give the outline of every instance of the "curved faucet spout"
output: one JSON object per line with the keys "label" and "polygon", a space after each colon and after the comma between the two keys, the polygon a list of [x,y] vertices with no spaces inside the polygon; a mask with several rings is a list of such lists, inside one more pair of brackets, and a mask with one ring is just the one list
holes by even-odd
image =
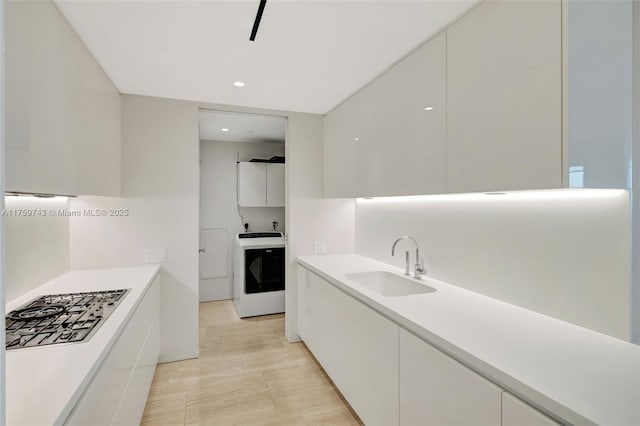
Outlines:
{"label": "curved faucet spout", "polygon": [[395,241],[392,246],[392,256],[396,255],[395,254],[395,249],[397,244],[401,241],[405,239],[411,240],[415,245],[416,246],[416,250],[419,250],[419,246],[417,241],[412,237],[407,235],[401,237],[396,240]]}
{"label": "curved faucet spout", "polygon": [[[411,236],[406,235],[399,238],[393,243],[391,253],[393,257],[395,254],[395,249],[398,243],[403,240],[409,240],[413,242],[416,248],[416,258],[415,267],[414,278],[420,279],[422,275],[426,272],[424,268],[423,262],[420,257],[419,248],[418,242]],[[406,264],[405,269],[405,275],[410,275],[410,268],[409,251],[406,252],[405,260]]]}

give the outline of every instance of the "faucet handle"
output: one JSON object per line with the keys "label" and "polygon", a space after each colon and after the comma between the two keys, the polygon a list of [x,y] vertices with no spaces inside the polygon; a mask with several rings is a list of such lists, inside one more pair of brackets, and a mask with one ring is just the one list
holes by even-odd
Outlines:
{"label": "faucet handle", "polygon": [[424,266],[424,258],[420,258],[420,259],[419,263],[416,263],[415,268],[415,278],[419,278],[423,275],[426,275],[426,271],[427,272]]}

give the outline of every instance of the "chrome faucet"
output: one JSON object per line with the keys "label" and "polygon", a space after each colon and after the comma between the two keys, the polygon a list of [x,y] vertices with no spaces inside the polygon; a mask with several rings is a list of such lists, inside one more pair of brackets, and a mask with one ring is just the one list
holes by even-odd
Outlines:
{"label": "chrome faucet", "polygon": [[[422,275],[426,274],[426,270],[424,267],[424,260],[420,258],[418,242],[410,236],[406,235],[399,238],[393,243],[391,253],[393,257],[395,254],[395,249],[397,244],[402,240],[407,239],[411,241],[415,244],[416,250],[416,261],[414,266],[415,268],[413,278],[417,279],[421,279]],[[405,251],[405,275],[410,277],[410,255],[409,251]]]}

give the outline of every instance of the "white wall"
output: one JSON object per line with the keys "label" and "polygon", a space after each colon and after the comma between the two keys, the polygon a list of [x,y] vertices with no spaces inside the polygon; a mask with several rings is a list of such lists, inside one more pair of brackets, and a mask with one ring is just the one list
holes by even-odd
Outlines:
{"label": "white wall", "polygon": [[138,265],[144,264],[144,249],[167,248],[168,260],[162,265],[160,278],[161,292],[161,362],[190,358],[198,356],[198,247],[199,173],[198,164],[199,150],[197,106],[192,103],[124,95],[122,101],[123,154],[122,159],[122,198],[82,197],[72,201],[71,208],[122,208],[130,210],[128,217],[80,217],[71,219],[71,269]]}
{"label": "white wall", "polygon": [[[243,223],[238,213],[236,190],[236,160],[247,161],[253,158],[269,158],[276,155],[284,155],[285,147],[283,143],[254,143],[201,140],[200,145],[200,230],[213,229],[227,231],[227,275],[221,278],[205,279],[200,276],[199,297],[201,301],[232,299],[232,257],[235,238],[237,234],[244,231]],[[239,208],[251,231],[271,231],[273,221],[277,221],[281,232],[285,231],[285,209],[276,207],[263,208]],[[203,262],[210,255],[216,255],[210,246],[206,253],[200,253],[201,271]],[[204,246],[201,236],[201,247]]]}
{"label": "white wall", "polygon": [[[31,197],[19,197],[7,196],[5,200],[4,235],[5,257],[5,297],[8,302],[51,279],[69,270],[69,218],[59,214],[59,210],[67,211],[68,202],[66,197],[58,197],[47,199],[42,199]],[[41,212],[45,215],[29,216],[22,216],[30,212]]]}
{"label": "white wall", "polygon": [[620,190],[559,190],[515,193],[504,195],[468,194],[417,198],[358,200],[356,207],[356,252],[404,268],[404,249],[413,250],[410,244],[402,243],[395,258],[391,257],[391,245],[401,235],[411,235],[419,241],[428,276],[604,333],[628,340],[630,317],[629,301],[630,285],[630,204],[628,191]]}
{"label": "white wall", "polygon": [[287,236],[287,282],[285,307],[286,311],[285,324],[287,338],[292,342],[300,339],[297,332],[297,257],[314,254],[314,241],[326,242],[327,254],[348,253],[354,251],[354,199],[323,199],[324,192],[323,137],[323,117],[307,114],[298,114],[289,118],[288,122],[286,152],[287,164]]}
{"label": "white wall", "polygon": [[296,286],[295,260],[297,256],[312,254],[314,239],[321,238],[327,242],[328,253],[348,252],[353,250],[353,200],[322,200],[322,117],[318,115],[235,107],[129,95],[123,95],[123,135],[122,198],[84,197],[72,200],[72,207],[121,207],[130,209],[129,217],[73,218],[70,223],[71,268],[126,266],[144,263],[144,248],[168,248],[168,258],[161,271],[161,362],[195,357],[198,353],[198,229],[199,225],[198,108],[272,115],[287,117],[286,176],[288,196],[286,210],[286,231],[289,235],[287,252],[286,335],[291,340],[297,340],[297,318],[295,314]]}

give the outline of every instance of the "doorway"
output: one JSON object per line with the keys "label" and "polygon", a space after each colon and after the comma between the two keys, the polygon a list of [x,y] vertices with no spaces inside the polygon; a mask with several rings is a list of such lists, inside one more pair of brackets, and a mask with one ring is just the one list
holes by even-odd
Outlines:
{"label": "doorway", "polygon": [[[270,193],[282,193],[281,201],[267,201],[266,181],[255,177],[238,179],[239,174],[251,164],[262,165],[278,164],[284,172],[286,128],[286,118],[282,117],[211,110],[199,110],[200,166],[200,245],[199,268],[200,273],[199,288],[200,302],[234,299],[234,254],[236,250],[238,235],[245,232],[285,232],[284,177],[282,172],[281,184],[272,179],[268,182]],[[242,201],[250,197],[251,202]]]}

